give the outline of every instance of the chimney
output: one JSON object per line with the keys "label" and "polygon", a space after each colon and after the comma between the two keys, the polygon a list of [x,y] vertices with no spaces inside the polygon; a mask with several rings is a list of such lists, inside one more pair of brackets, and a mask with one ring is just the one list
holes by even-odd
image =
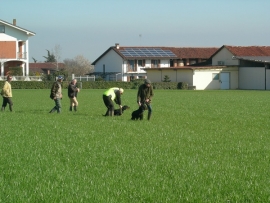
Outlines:
{"label": "chimney", "polygon": [[16,26],[16,19],[13,19],[13,25]]}
{"label": "chimney", "polygon": [[115,46],[118,50],[120,48],[119,45],[119,43],[115,43]]}

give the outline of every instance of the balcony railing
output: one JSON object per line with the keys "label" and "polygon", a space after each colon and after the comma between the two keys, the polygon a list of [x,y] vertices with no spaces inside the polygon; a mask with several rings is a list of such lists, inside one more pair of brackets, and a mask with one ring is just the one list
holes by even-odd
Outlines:
{"label": "balcony railing", "polygon": [[27,52],[17,52],[17,59],[27,59]]}

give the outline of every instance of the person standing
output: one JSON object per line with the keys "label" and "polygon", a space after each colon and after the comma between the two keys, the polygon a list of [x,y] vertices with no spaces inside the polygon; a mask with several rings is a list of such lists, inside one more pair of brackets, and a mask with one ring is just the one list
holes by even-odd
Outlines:
{"label": "person standing", "polygon": [[123,94],[124,90],[122,88],[114,87],[112,88],[110,88],[103,93],[103,99],[104,103],[107,108],[107,113],[104,115],[114,116],[114,102],[119,105],[119,109],[121,110],[122,109],[121,100],[121,95]]}
{"label": "person standing", "polygon": [[78,102],[77,99],[77,93],[81,90],[76,86],[77,80],[75,79],[73,79],[69,85],[68,88],[68,96],[70,100],[70,109],[69,109],[71,112],[73,107],[75,112],[76,111],[77,111]]}
{"label": "person standing", "polygon": [[144,84],[140,85],[138,89],[137,98],[137,102],[139,106],[144,105],[146,105],[148,109],[148,120],[150,120],[152,113],[152,108],[151,103],[153,95],[154,97],[153,88],[151,84],[151,81],[149,79],[145,79],[145,80]]}
{"label": "person standing", "polygon": [[62,92],[62,88],[61,84],[64,78],[62,76],[58,76],[57,81],[54,82],[52,86],[51,91],[50,98],[54,100],[55,104],[55,105],[51,110],[49,113],[53,113],[53,112],[57,111],[57,113],[61,113],[61,106]]}
{"label": "person standing", "polygon": [[6,106],[7,106],[8,103],[9,105],[9,109],[11,113],[14,110],[12,109],[13,103],[11,99],[12,97],[12,92],[11,83],[10,85],[12,78],[12,76],[8,75],[7,78],[7,80],[4,85],[2,89],[1,94],[3,97],[3,101],[1,110],[4,111]]}

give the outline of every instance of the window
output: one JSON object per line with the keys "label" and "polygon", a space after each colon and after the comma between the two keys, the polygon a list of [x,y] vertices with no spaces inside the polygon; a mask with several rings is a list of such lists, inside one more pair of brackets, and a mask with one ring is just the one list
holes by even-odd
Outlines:
{"label": "window", "polygon": [[5,33],[5,26],[4,25],[0,25],[0,33]]}
{"label": "window", "polygon": [[145,61],[143,60],[138,60],[138,67],[144,67],[145,65]]}
{"label": "window", "polygon": [[134,71],[135,69],[135,61],[133,60],[128,60],[128,67],[129,71]]}
{"label": "window", "polygon": [[219,80],[219,74],[217,73],[212,73],[212,80]]}
{"label": "window", "polygon": [[224,61],[218,61],[218,65],[224,65],[225,64]]}
{"label": "window", "polygon": [[160,64],[159,60],[151,60],[152,66],[152,68],[158,68],[159,66],[159,62]]}

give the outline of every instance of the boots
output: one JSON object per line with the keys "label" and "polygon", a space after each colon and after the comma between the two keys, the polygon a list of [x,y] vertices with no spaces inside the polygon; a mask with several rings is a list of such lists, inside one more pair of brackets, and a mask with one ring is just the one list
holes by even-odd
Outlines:
{"label": "boots", "polygon": [[56,111],[56,110],[55,106],[54,109],[53,107],[49,113],[52,113]]}
{"label": "boots", "polygon": [[151,116],[152,113],[150,112],[148,112],[148,120],[150,120]]}
{"label": "boots", "polygon": [[77,110],[77,106],[74,106],[74,110],[76,113]]}
{"label": "boots", "polygon": [[109,116],[114,116],[114,110],[109,110]]}
{"label": "boots", "polygon": [[69,111],[72,111],[72,106],[70,106]]}
{"label": "boots", "polygon": [[11,113],[13,109],[12,110],[12,105],[9,105],[9,109]]}

